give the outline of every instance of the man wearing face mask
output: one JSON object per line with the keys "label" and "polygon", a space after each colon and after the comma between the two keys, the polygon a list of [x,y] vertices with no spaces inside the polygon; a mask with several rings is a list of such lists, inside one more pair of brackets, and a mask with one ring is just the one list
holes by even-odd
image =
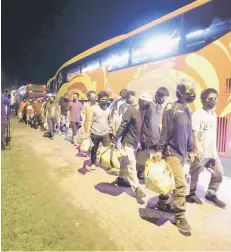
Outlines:
{"label": "man wearing face mask", "polygon": [[90,109],[95,105],[96,101],[96,92],[94,91],[89,91],[87,94],[88,101],[84,103],[81,114],[83,126],[84,127],[84,131],[87,132],[88,122],[89,121]]}
{"label": "man wearing face mask", "polygon": [[193,161],[193,138],[191,118],[191,113],[188,104],[193,102],[196,97],[195,90],[192,83],[183,79],[177,87],[176,95],[179,100],[167,105],[163,114],[163,120],[160,140],[157,146],[157,152],[155,155],[156,162],[161,159],[162,153],[166,161],[170,166],[173,172],[176,186],[173,194],[174,210],[171,208],[170,199],[170,195],[160,195],[156,208],[165,211],[174,213],[177,227],[182,232],[190,232],[191,228],[186,219],[185,215],[186,209],[185,205],[186,187],[184,165],[188,160]]}
{"label": "man wearing face mask", "polygon": [[72,138],[72,145],[73,143],[75,147],[77,144],[77,132],[79,128],[80,124],[81,117],[82,103],[78,101],[79,95],[78,93],[74,93],[73,96],[73,98],[71,102],[70,101],[68,105],[69,117],[70,123],[72,130],[73,133]]}
{"label": "man wearing face mask", "polygon": [[[130,100],[132,105],[128,107],[123,117],[122,122],[117,132],[116,137],[117,141],[116,142],[116,148],[118,149],[122,148],[122,146],[128,157],[128,164],[126,169],[120,169],[119,177],[117,179],[115,183],[120,186],[124,186],[126,187],[131,186],[135,192],[137,198],[142,198],[147,195],[141,190],[139,181],[137,176],[136,169],[136,151],[138,147],[139,143],[140,135],[142,124],[142,116],[147,108],[149,103],[153,98],[147,94],[140,96],[139,105],[140,108],[138,110],[138,102],[136,98],[134,92],[130,94]],[[129,183],[127,183],[127,178],[128,180]],[[131,94],[134,94],[133,97]]]}
{"label": "man wearing face mask", "polygon": [[137,174],[139,179],[144,179],[144,172],[145,164],[148,158],[149,158],[150,152],[152,152],[156,151],[156,147],[159,141],[160,137],[160,123],[162,112],[162,105],[166,100],[169,95],[169,91],[164,87],[160,87],[157,91],[153,100],[154,101],[151,100],[145,114],[144,119],[143,125],[141,131],[141,135],[140,139],[141,143],[141,147],[142,149],[137,152],[137,168],[138,174]]}
{"label": "man wearing face mask", "polygon": [[69,124],[68,126],[67,114],[68,110],[69,98],[67,93],[65,93],[63,97],[60,98],[59,103],[59,110],[61,122],[60,123],[60,131],[63,131],[63,127],[65,127],[65,133],[67,133]]}
{"label": "man wearing face mask", "polygon": [[125,95],[124,93],[124,96],[125,102],[120,105],[119,110],[119,115],[121,116],[121,120],[129,106],[134,104],[132,103],[134,102],[132,97],[136,96],[135,95],[135,92],[133,91],[128,91],[128,89]]}
{"label": "man wearing face mask", "polygon": [[112,133],[111,119],[110,114],[111,111],[109,107],[108,108],[108,103],[109,95],[107,91],[101,91],[98,95],[98,104],[96,104],[91,107],[88,119],[87,135],[90,137],[94,145],[91,151],[91,169],[95,169],[97,153],[98,148],[100,143],[105,147],[109,147],[111,143],[110,139],[110,135],[108,135]]}
{"label": "man wearing face mask", "polygon": [[217,124],[217,116],[214,110],[216,106],[218,97],[218,93],[214,88],[209,88],[204,90],[201,94],[201,101],[203,105],[203,108],[199,109],[193,114],[192,119],[193,130],[194,138],[194,151],[196,156],[195,161],[191,164],[190,171],[191,179],[190,194],[186,196],[186,200],[191,203],[202,204],[203,202],[195,195],[198,180],[201,172],[205,166],[210,173],[211,173],[211,177],[206,196],[205,197],[208,201],[213,202],[217,207],[225,208],[226,204],[217,197],[216,194],[222,181],[223,168],[217,152],[216,146]]}
{"label": "man wearing face mask", "polygon": [[126,101],[128,96],[129,98],[129,93],[127,89],[122,89],[119,94],[119,96],[118,100],[113,103],[110,107],[111,107],[111,114],[112,120],[113,134],[115,135],[121,123],[122,119],[121,111],[122,112],[123,112],[120,108],[121,106],[125,104],[126,107]]}

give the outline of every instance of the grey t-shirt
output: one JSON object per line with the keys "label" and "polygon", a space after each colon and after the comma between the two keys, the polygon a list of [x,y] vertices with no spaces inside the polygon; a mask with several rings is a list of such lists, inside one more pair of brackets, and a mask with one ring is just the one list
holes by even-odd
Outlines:
{"label": "grey t-shirt", "polygon": [[111,132],[111,123],[110,112],[110,108],[108,108],[105,110],[101,109],[99,105],[97,104],[91,107],[91,133],[101,136],[105,135]]}
{"label": "grey t-shirt", "polygon": [[48,102],[46,105],[46,108],[47,118],[55,118],[57,117],[58,109],[58,104],[56,102],[52,103]]}

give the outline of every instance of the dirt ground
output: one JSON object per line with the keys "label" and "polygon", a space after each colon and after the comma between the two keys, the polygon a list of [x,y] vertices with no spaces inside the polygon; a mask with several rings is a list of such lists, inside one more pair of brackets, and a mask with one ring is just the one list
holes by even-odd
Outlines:
{"label": "dirt ground", "polygon": [[[42,133],[18,123],[13,118],[12,123],[12,151],[5,151],[2,155],[2,250],[125,250],[142,251],[146,250],[199,251],[204,250],[215,251],[220,250],[231,251],[231,178],[225,177],[218,194],[227,204],[226,210],[220,209],[206,202],[202,206],[187,204],[187,214],[188,220],[192,227],[192,236],[183,236],[170,221],[158,222],[149,222],[142,219],[139,215],[139,209],[156,201],[157,195],[145,189],[147,196],[144,200],[138,202],[130,189],[117,188],[109,183],[115,180],[114,176],[108,174],[101,168],[89,172],[84,166],[88,158],[77,157],[77,150],[62,136],[56,136],[54,141],[42,137]],[[208,183],[209,175],[206,171],[200,177],[199,193],[204,200],[204,189]]]}

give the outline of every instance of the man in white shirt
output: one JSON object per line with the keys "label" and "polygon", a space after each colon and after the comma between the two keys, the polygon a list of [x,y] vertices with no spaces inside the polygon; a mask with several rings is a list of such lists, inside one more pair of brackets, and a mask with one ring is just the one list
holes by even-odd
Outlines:
{"label": "man in white shirt", "polygon": [[202,204],[202,201],[195,195],[198,180],[201,172],[205,168],[211,173],[211,177],[206,196],[205,195],[206,200],[213,202],[217,207],[225,208],[225,203],[218,198],[216,194],[222,181],[223,169],[222,165],[218,156],[216,146],[217,124],[217,116],[214,110],[216,106],[218,97],[218,93],[214,88],[209,88],[204,90],[201,94],[201,100],[204,108],[199,109],[193,114],[192,119],[192,125],[194,137],[194,151],[196,156],[195,161],[191,164],[190,171],[191,177],[190,194],[186,198],[187,202],[193,203]]}

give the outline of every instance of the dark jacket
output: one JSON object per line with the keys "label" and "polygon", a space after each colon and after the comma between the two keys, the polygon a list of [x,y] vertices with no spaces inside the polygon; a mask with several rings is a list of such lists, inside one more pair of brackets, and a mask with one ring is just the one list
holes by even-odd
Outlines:
{"label": "dark jacket", "polygon": [[192,129],[191,112],[189,108],[185,108],[177,101],[170,104],[168,104],[163,114],[163,122],[161,134],[159,143],[157,147],[157,151],[164,152],[165,155],[170,156],[177,156],[186,161],[188,156],[188,152],[193,151],[193,136]]}
{"label": "dark jacket", "polygon": [[139,142],[141,129],[142,125],[142,120],[141,116],[140,111],[135,108],[136,107],[132,105],[128,107],[128,108],[126,111],[121,124],[117,132],[116,138],[118,139],[118,138],[122,137],[122,144],[125,145],[135,148],[137,148]]}
{"label": "dark jacket", "polygon": [[119,110],[119,115],[124,116],[127,109],[130,105],[126,103],[124,103],[120,105]]}
{"label": "dark jacket", "polygon": [[151,103],[145,114],[144,119],[144,120],[141,132],[141,144],[147,148],[155,146],[159,143],[160,137],[160,131],[159,124],[162,111],[161,105]]}

